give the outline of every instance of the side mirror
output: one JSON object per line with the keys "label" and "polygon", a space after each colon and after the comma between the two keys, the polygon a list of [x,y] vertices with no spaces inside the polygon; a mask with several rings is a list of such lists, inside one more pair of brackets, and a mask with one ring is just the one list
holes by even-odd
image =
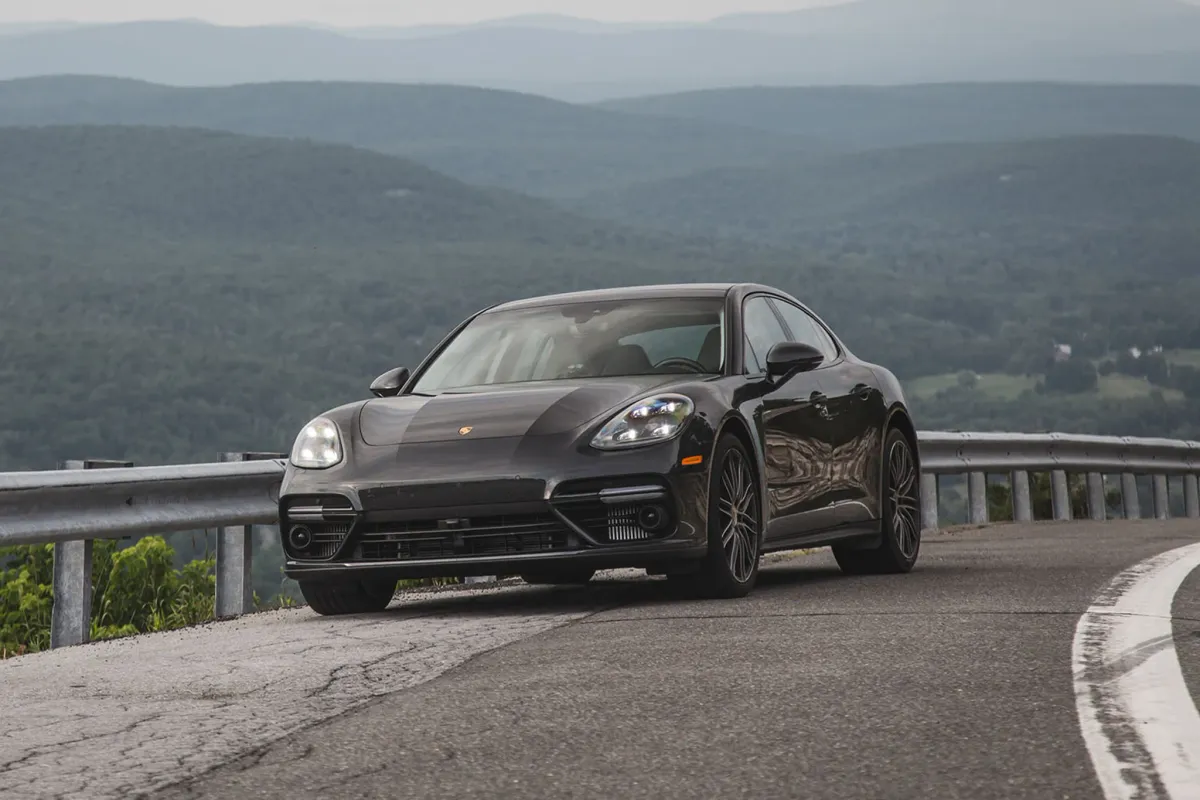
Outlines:
{"label": "side mirror", "polygon": [[400,367],[386,372],[375,379],[370,386],[370,390],[376,397],[392,397],[398,395],[410,377],[410,371],[406,368]]}
{"label": "side mirror", "polygon": [[768,377],[774,378],[796,371],[804,372],[813,370],[825,360],[824,354],[813,346],[807,344],[794,342],[781,342],[772,347],[767,356],[767,369]]}

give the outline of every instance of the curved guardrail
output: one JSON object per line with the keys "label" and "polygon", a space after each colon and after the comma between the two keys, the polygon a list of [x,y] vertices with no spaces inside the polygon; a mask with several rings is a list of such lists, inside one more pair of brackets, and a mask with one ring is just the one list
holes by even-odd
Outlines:
{"label": "curved guardrail", "polygon": [[1069,474],[1086,474],[1088,514],[1093,521],[1108,518],[1106,476],[1119,475],[1123,518],[1141,518],[1137,477],[1151,475],[1154,516],[1159,519],[1170,518],[1169,478],[1176,477],[1181,480],[1184,512],[1190,518],[1200,517],[1200,494],[1196,477],[1200,470],[1200,442],[1165,439],[1054,434],[972,433],[920,432],[919,436],[922,461],[922,514],[924,528],[938,528],[939,475],[967,474],[969,522],[988,523],[987,475],[1009,474],[1013,517],[1016,521],[1033,521],[1029,474],[1036,472],[1050,472],[1053,519],[1071,520]]}
{"label": "curved guardrail", "polygon": [[[250,525],[277,524],[277,497],[286,462],[280,453],[225,453],[220,463],[145,467],[135,467],[127,462],[89,461],[63,462],[59,471],[0,473],[0,547],[22,544],[54,543],[54,602],[51,647],[87,642],[90,615],[91,543],[94,539],[131,537],[218,527],[216,617],[238,616],[252,609]],[[1072,519],[1070,474],[1086,475],[1088,517],[1097,521],[1108,518],[1107,476],[1119,476],[1121,518],[1141,518],[1138,476],[1151,475],[1154,516],[1162,520],[1171,516],[1171,479],[1181,479],[1184,514],[1200,519],[1200,442],[1157,439],[1051,434],[920,432],[922,516],[925,529],[939,528],[940,478],[966,474],[969,523],[989,522],[988,475],[1007,474],[1014,521],[1034,520],[1030,475],[1049,472],[1053,519]]]}

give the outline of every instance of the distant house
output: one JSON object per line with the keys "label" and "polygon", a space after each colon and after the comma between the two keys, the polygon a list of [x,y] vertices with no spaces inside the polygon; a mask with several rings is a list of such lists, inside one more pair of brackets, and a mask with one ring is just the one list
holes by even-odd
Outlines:
{"label": "distant house", "polygon": [[1067,361],[1071,358],[1073,351],[1072,345],[1067,344],[1056,344],[1054,352],[1054,359],[1056,363],[1059,363]]}

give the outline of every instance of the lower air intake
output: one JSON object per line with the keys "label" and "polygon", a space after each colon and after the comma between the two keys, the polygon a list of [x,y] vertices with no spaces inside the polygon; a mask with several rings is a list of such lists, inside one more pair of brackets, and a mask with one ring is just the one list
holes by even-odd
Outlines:
{"label": "lower air intake", "polygon": [[651,533],[644,529],[639,522],[639,506],[615,506],[609,508],[607,519],[607,534],[609,542],[629,542],[646,540],[651,538]]}

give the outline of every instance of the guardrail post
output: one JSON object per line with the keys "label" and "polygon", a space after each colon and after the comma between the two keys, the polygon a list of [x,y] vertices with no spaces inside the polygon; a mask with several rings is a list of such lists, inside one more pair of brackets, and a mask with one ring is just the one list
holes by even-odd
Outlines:
{"label": "guardrail post", "polygon": [[[218,529],[216,545],[216,568],[215,617],[219,619],[240,616],[254,610],[252,572],[253,550],[253,525],[235,527],[223,527]],[[285,455],[270,453],[227,453],[222,454],[221,462],[246,462],[286,458]]]}
{"label": "guardrail post", "polygon": [[1197,475],[1193,474],[1185,474],[1183,478],[1185,502],[1186,516],[1190,518],[1200,518],[1200,482]]}
{"label": "guardrail post", "polygon": [[1013,505],[1014,521],[1019,522],[1032,522],[1034,518],[1032,504],[1029,473],[1023,469],[1011,472],[1011,492]]}
{"label": "guardrail post", "polygon": [[971,524],[987,524],[989,516],[987,494],[986,490],[987,486],[986,472],[973,472],[968,474],[969,520]]}
{"label": "guardrail post", "polygon": [[1098,472],[1092,472],[1087,474],[1088,501],[1089,515],[1092,520],[1103,521],[1107,519],[1107,501],[1103,474]]}
{"label": "guardrail post", "polygon": [[938,501],[938,477],[937,473],[922,472],[921,481],[922,529],[937,530],[939,526]]}
{"label": "guardrail post", "polygon": [[1165,474],[1155,474],[1153,477],[1153,495],[1155,515],[1156,519],[1165,520],[1170,518],[1169,496],[1168,485],[1168,476]]}
{"label": "guardrail post", "polygon": [[[90,639],[92,596],[93,539],[54,543],[53,549],[51,637],[50,644],[51,649],[88,643]],[[94,460],[69,460],[59,463],[59,469],[73,470],[132,467],[132,462]]]}
{"label": "guardrail post", "polygon": [[1141,514],[1136,475],[1132,473],[1123,473],[1121,477],[1121,489],[1123,509],[1126,519],[1141,519]]}
{"label": "guardrail post", "polygon": [[1070,521],[1072,517],[1072,512],[1068,479],[1066,471],[1061,470],[1053,470],[1051,474],[1052,504],[1055,521]]}

